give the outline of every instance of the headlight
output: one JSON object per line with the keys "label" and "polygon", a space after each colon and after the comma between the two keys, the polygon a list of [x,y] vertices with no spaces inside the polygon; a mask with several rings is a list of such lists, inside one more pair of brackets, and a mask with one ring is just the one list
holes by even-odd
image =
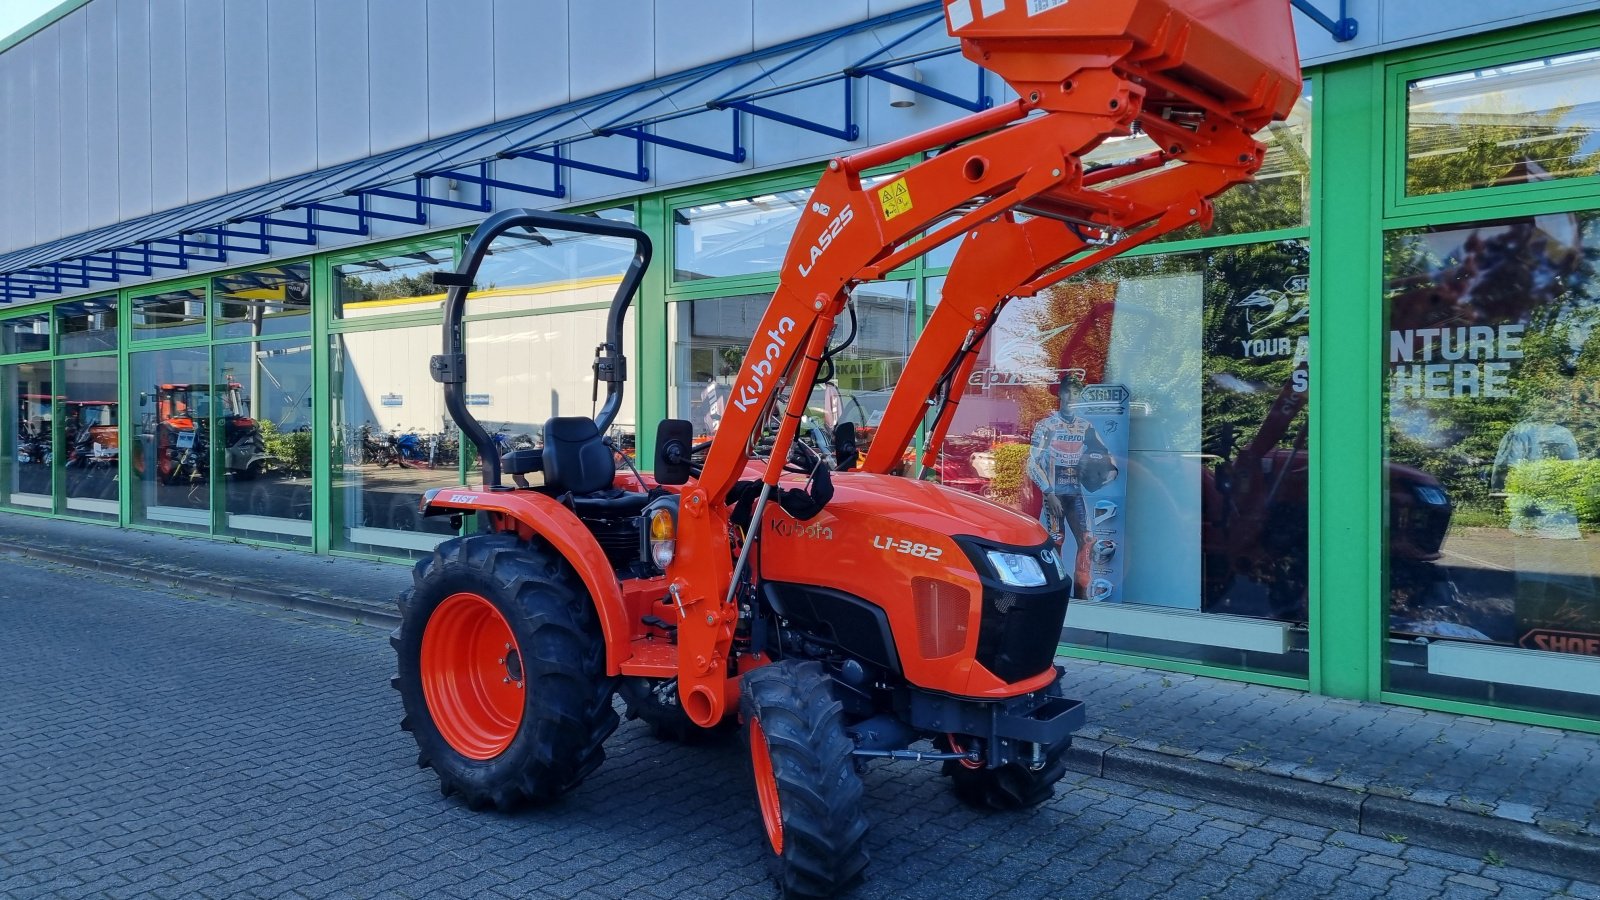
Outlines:
{"label": "headlight", "polygon": [[1045,585],[1047,581],[1044,573],[1037,559],[1033,556],[994,550],[990,550],[985,554],[1003,584],[1016,587],[1036,587]]}
{"label": "headlight", "polygon": [[1448,497],[1444,490],[1438,487],[1429,485],[1416,485],[1413,490],[1422,504],[1439,506],[1448,505]]}

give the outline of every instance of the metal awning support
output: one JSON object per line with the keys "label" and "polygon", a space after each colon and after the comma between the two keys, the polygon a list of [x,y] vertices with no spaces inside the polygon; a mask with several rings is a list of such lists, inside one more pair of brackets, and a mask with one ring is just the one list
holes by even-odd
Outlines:
{"label": "metal awning support", "polygon": [[565,148],[579,141],[562,141],[544,148],[502,151],[501,158],[526,158],[549,163],[559,168],[571,168],[617,178],[641,182],[648,182],[651,176],[645,160],[644,142],[636,141],[636,165],[634,170],[621,169],[570,158],[565,155]]}
{"label": "metal awning support", "polygon": [[552,166],[552,183],[550,187],[538,186],[509,181],[491,176],[487,161],[479,165],[478,175],[459,170],[446,169],[427,172],[426,177],[443,177],[478,185],[483,190],[493,188],[560,199],[564,199],[568,195],[561,176],[561,167]]}
{"label": "metal awning support", "polygon": [[1339,11],[1337,19],[1330,17],[1317,8],[1313,0],[1291,0],[1293,6],[1317,24],[1329,32],[1337,42],[1348,42],[1358,35],[1359,23],[1347,15],[1347,0],[1339,0]]}

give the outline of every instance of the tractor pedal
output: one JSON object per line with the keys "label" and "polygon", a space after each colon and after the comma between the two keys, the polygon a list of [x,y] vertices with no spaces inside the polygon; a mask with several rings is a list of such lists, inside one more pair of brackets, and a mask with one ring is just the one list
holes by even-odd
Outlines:
{"label": "tractor pedal", "polygon": [[676,632],[678,626],[667,621],[655,615],[647,615],[641,618],[642,624],[672,633]]}

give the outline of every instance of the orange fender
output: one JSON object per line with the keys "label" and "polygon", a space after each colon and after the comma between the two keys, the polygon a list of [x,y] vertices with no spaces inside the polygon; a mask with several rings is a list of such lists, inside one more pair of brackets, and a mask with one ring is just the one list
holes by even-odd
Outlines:
{"label": "orange fender", "polygon": [[423,515],[437,515],[443,510],[490,513],[497,531],[515,532],[526,541],[538,536],[558,551],[577,571],[593,602],[600,620],[606,647],[607,674],[619,675],[621,663],[631,655],[631,634],[621,587],[603,552],[589,531],[570,509],[546,495],[525,491],[494,491],[470,488],[435,488],[425,492],[418,507]]}

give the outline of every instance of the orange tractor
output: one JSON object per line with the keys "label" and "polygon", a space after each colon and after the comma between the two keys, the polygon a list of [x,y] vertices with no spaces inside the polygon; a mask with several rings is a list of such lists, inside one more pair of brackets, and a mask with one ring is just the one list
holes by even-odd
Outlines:
{"label": "orange tractor", "polygon": [[[622,403],[624,317],[652,252],[644,232],[612,221],[523,210],[499,212],[477,229],[456,271],[435,276],[447,289],[443,351],[430,362],[451,412],[485,463],[482,487],[430,489],[419,503],[423,516],[477,516],[481,532],[447,541],[416,567],[413,588],[400,597],[397,686],[423,763],[471,807],[513,808],[562,796],[597,768],[618,721],[614,694],[662,734],[687,737],[737,720],[747,735],[759,810],[785,894],[827,896],[854,881],[865,869],[862,767],[873,759],[939,761],[961,799],[994,809],[1032,806],[1050,797],[1083,705],[1067,697],[1054,657],[1073,575],[1039,522],[947,486],[893,475],[918,429],[926,426],[923,465],[932,465],[987,332],[1010,297],[1033,295],[1110,257],[1189,224],[1209,224],[1212,198],[1256,173],[1266,150],[1251,135],[1287,114],[1302,89],[1287,0],[951,0],[946,22],[967,57],[1007,79],[1018,99],[902,140],[830,162],[801,217],[772,300],[754,334],[713,439],[696,447],[689,421],[660,422],[651,476],[617,468],[618,449],[605,437]],[[550,418],[543,447],[500,454],[466,404],[462,311],[479,265],[498,238],[542,241],[541,233],[573,232],[634,245],[593,368],[607,395],[596,416]],[[964,234],[940,303],[912,352],[863,457],[843,424],[827,461],[796,436],[812,392],[832,369],[830,337],[856,286]],[[1086,170],[1080,160],[1107,138],[1140,132],[1160,149],[1116,164]],[[905,158],[920,159],[888,181],[864,187],[862,172]]]}

